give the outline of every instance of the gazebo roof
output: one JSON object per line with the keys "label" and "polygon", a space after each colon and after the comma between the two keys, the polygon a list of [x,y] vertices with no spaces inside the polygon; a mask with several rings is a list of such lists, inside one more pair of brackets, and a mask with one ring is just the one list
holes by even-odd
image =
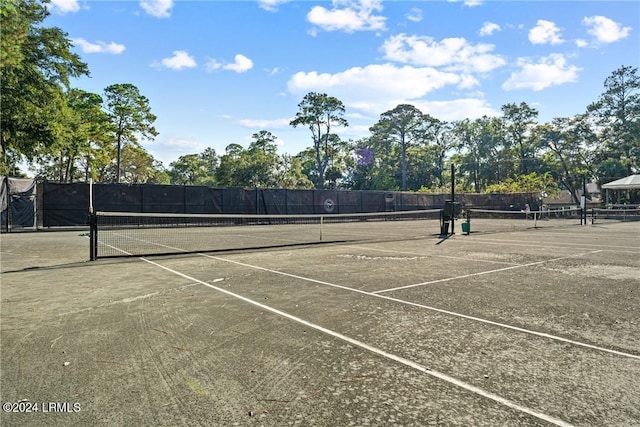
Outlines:
{"label": "gazebo roof", "polygon": [[617,190],[632,189],[640,189],[640,174],[631,175],[602,185],[603,189]]}

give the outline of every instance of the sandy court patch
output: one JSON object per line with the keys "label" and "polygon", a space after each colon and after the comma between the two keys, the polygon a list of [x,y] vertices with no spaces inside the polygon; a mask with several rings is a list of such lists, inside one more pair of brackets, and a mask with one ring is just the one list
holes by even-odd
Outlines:
{"label": "sandy court patch", "polygon": [[640,268],[638,268],[627,266],[621,266],[597,264],[592,264],[590,265],[573,266],[562,268],[547,268],[548,270],[572,276],[589,277],[607,278],[615,280],[640,280]]}

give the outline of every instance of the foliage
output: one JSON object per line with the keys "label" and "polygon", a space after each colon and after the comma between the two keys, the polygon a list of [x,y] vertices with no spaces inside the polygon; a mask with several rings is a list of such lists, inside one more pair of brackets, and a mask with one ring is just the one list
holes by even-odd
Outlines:
{"label": "foliage", "polygon": [[518,105],[514,103],[507,104],[502,106],[503,116],[505,143],[506,148],[513,150],[517,153],[517,157],[519,161],[519,172],[525,174],[531,171],[532,167],[531,160],[535,158],[536,150],[535,140],[530,138],[530,132],[535,122],[534,121],[538,115],[538,111],[523,102]]}
{"label": "foliage", "polygon": [[175,161],[169,164],[170,168],[168,174],[171,183],[181,185],[213,185],[216,183],[215,178],[215,171],[218,165],[219,160],[214,149],[210,147],[198,154],[190,154],[181,156]]}
{"label": "foliage", "polygon": [[600,128],[600,138],[605,144],[605,148],[602,152],[602,161],[606,158],[617,158],[627,167],[627,174],[640,171],[640,78],[637,67],[622,66],[611,74],[604,82],[605,91],[596,102],[588,106],[588,110]]}
{"label": "foliage", "polygon": [[544,157],[545,163],[552,174],[559,183],[570,192],[574,203],[578,203],[583,179],[587,176],[593,176],[592,163],[592,151],[596,141],[595,136],[588,123],[586,116],[582,115],[570,119],[564,118],[556,118],[550,123],[538,126],[535,132],[540,144],[549,148],[549,150]]}
{"label": "foliage", "polygon": [[488,193],[516,193],[533,192],[541,194],[544,193],[551,197],[552,197],[558,194],[560,190],[556,182],[550,173],[546,173],[540,176],[537,172],[533,172],[525,175],[520,175],[514,178],[509,178],[499,183],[488,185],[485,191]]}
{"label": "foliage", "polygon": [[385,152],[395,151],[399,150],[401,174],[401,183],[400,187],[403,191],[407,189],[407,152],[408,148],[419,142],[424,131],[424,117],[421,111],[413,105],[405,104],[400,104],[393,109],[382,113],[378,122],[371,127],[372,134],[376,136],[377,140],[388,146],[384,148]]}
{"label": "foliage", "polygon": [[145,96],[141,95],[137,87],[132,84],[116,84],[108,86],[105,90],[105,106],[110,122],[113,127],[114,137],[113,142],[116,146],[116,171],[115,182],[121,182],[121,156],[123,147],[128,144],[132,145],[134,149],[140,148],[140,139],[152,139],[158,134],[153,126],[156,116],[151,113],[149,101]]}
{"label": "foliage", "polygon": [[2,5],[0,42],[0,92],[2,96],[0,143],[1,148],[0,173],[15,171],[19,162],[25,158],[32,161],[37,154],[46,155],[63,135],[59,132],[65,117],[64,89],[69,87],[70,79],[89,74],[87,65],[80,60],[79,56],[70,52],[71,43],[59,28],[46,28],[39,26],[49,14],[42,3],[32,0],[16,2],[8,0],[3,0]]}
{"label": "foliage", "polygon": [[316,188],[324,188],[325,178],[325,172],[331,161],[335,158],[336,146],[339,140],[336,134],[332,133],[333,126],[348,126],[348,121],[344,118],[345,110],[344,104],[336,98],[323,93],[309,92],[298,105],[299,110],[296,114],[296,116],[289,124],[294,127],[301,126],[307,126],[312,133],[312,137],[315,160],[316,175]]}

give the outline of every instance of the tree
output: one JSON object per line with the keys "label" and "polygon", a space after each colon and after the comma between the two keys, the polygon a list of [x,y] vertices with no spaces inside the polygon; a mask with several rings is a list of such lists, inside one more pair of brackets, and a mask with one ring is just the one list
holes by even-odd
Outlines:
{"label": "tree", "polygon": [[392,109],[381,114],[379,121],[370,129],[373,134],[377,134],[391,143],[399,145],[400,151],[401,183],[401,191],[407,190],[407,148],[419,140],[424,131],[424,116],[421,111],[412,105],[405,104],[401,104]]}
{"label": "tree", "polygon": [[316,184],[317,188],[324,188],[325,175],[325,171],[332,157],[332,153],[333,145],[340,139],[332,133],[333,126],[348,126],[348,121],[344,118],[345,108],[342,102],[336,98],[323,93],[310,92],[303,98],[302,102],[298,104],[299,110],[296,114],[296,116],[290,123],[294,128],[298,126],[307,126],[310,130],[312,134],[313,147],[315,160],[315,166],[317,170],[317,180]]}
{"label": "tree", "polygon": [[399,190],[399,180],[395,172],[399,170],[394,148],[390,146],[385,138],[380,135],[373,135],[369,137],[361,139],[351,144],[351,161],[347,163],[348,167],[347,180],[351,189],[358,190]]}
{"label": "tree", "polygon": [[0,38],[0,63],[1,77],[7,67],[19,67],[23,60],[22,47],[26,39],[31,26],[35,17],[40,23],[43,18],[38,18],[37,15],[41,15],[46,13],[46,9],[39,7],[31,9],[30,13],[24,13],[30,8],[27,6],[39,6],[35,2],[27,2],[23,3],[18,0],[0,0],[0,15],[2,31]]}
{"label": "tree", "polygon": [[95,179],[92,170],[93,157],[98,143],[107,141],[111,131],[106,113],[101,109],[102,99],[99,95],[72,88],[66,95],[66,103],[67,119],[63,125],[66,133],[63,137],[59,138],[60,158],[61,169],[60,174],[60,182],[70,182],[77,179],[87,180],[91,178]]}
{"label": "tree", "polygon": [[157,117],[152,114],[149,104],[149,100],[140,93],[137,87],[132,84],[115,84],[105,88],[106,109],[109,115],[110,120],[114,127],[114,136],[116,148],[116,174],[115,181],[119,183],[121,178],[121,153],[124,146],[130,144],[139,147],[139,138],[151,139],[158,134],[153,125]]}
{"label": "tree", "polygon": [[156,182],[162,176],[159,172],[161,165],[155,160],[153,156],[142,147],[130,144],[126,146],[122,152],[121,175],[122,181],[131,184],[141,184],[149,182]]}
{"label": "tree", "polygon": [[275,178],[279,163],[279,159],[277,153],[277,144],[276,146],[277,137],[268,131],[263,130],[252,135],[253,140],[250,144],[246,153],[247,157],[247,164],[248,170],[245,172],[249,179],[249,185],[257,187],[273,187],[277,186]]}
{"label": "tree", "polygon": [[488,193],[519,193],[523,192],[540,194],[544,193],[552,197],[558,194],[559,190],[558,185],[550,173],[540,174],[534,172],[524,175],[519,175],[513,178],[508,178],[502,182],[489,185],[486,190]]}
{"label": "tree", "polygon": [[582,181],[585,176],[591,176],[593,172],[591,164],[591,148],[595,142],[595,137],[585,115],[581,115],[571,118],[556,118],[550,123],[538,126],[534,132],[542,143],[550,149],[549,154],[546,158],[546,163],[553,173],[554,177],[570,192],[574,203],[579,203],[579,191],[582,186]]}
{"label": "tree", "polygon": [[501,147],[501,121],[496,118],[490,118],[486,116],[473,121],[466,119],[454,123],[451,131],[459,153],[456,160],[463,175],[459,178],[466,178],[471,184],[475,192],[480,192],[500,174],[496,170],[497,164],[495,160]]}
{"label": "tree", "polygon": [[601,138],[605,141],[606,149],[603,153],[602,160],[609,158],[620,159],[627,168],[627,173],[632,173],[640,170],[640,78],[637,67],[623,66],[613,72],[604,82],[605,91],[596,102],[588,106],[587,110],[595,119],[601,130]]}
{"label": "tree", "polygon": [[215,173],[217,184],[224,186],[247,186],[245,173],[246,167],[245,162],[247,158],[243,155],[244,149],[241,145],[233,143],[228,145],[225,149],[225,154],[220,157],[220,163]]}
{"label": "tree", "polygon": [[271,187],[275,186],[275,176],[278,165],[278,155],[275,153],[276,147],[274,142],[275,138],[268,132],[264,132],[252,135],[255,138],[248,149],[244,149],[240,144],[231,144],[226,147],[225,153],[220,159],[220,164],[216,171],[216,179],[219,184],[229,186],[256,187]]}
{"label": "tree", "polygon": [[299,157],[285,154],[279,158],[278,165],[274,178],[277,187],[280,188],[303,189],[309,189],[313,188],[313,182],[302,172],[302,163]]}
{"label": "tree", "polygon": [[39,26],[49,14],[43,4],[34,0],[16,1],[2,0],[0,43],[0,91],[2,98],[0,141],[1,152],[0,173],[5,173],[16,170],[16,164],[26,157],[30,162],[37,155],[43,156],[56,142],[63,118],[65,100],[64,89],[69,87],[70,78],[89,74],[87,65],[81,61],[78,55],[71,53],[71,43],[66,34],[57,28],[47,28]]}
{"label": "tree", "polygon": [[199,154],[188,154],[179,157],[176,161],[171,162],[169,165],[170,168],[168,172],[171,179],[171,184],[184,185],[196,185],[205,171],[202,164]]}
{"label": "tree", "polygon": [[532,165],[531,161],[535,158],[535,147],[529,137],[531,129],[535,122],[534,120],[538,115],[538,111],[530,107],[523,101],[519,106],[514,103],[506,104],[502,106],[504,127],[505,130],[506,142],[510,148],[516,150],[519,161],[519,172],[522,174],[527,174],[532,170]]}
{"label": "tree", "polygon": [[441,153],[437,146],[426,144],[419,144],[408,148],[407,153],[407,188],[411,190],[426,189],[424,188],[434,189],[438,189],[442,187],[442,170],[436,167],[440,162]]}
{"label": "tree", "polygon": [[454,146],[454,139],[450,124],[439,120],[426,114],[422,117],[424,130],[420,132],[423,143],[432,146],[436,155],[435,163],[432,166],[435,171],[435,175],[438,181],[437,185],[441,187],[444,185],[443,175],[445,167],[445,161],[448,153]]}
{"label": "tree", "polygon": [[214,149],[209,147],[199,154],[190,154],[181,156],[175,161],[171,163],[168,173],[171,179],[171,183],[182,185],[214,185],[216,181],[215,175],[219,160]]}
{"label": "tree", "polygon": [[603,161],[599,162],[594,174],[596,178],[599,185],[602,185],[615,180],[623,178],[628,174],[627,169],[624,163],[618,159],[608,158]]}

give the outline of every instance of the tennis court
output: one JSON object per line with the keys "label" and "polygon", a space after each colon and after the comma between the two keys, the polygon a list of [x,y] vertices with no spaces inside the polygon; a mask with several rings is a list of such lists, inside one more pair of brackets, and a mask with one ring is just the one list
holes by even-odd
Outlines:
{"label": "tennis court", "polygon": [[[585,425],[630,426],[640,422],[640,222],[601,221],[583,226],[550,218],[535,224],[522,220],[482,231],[482,221],[471,222],[471,235],[463,235],[456,221],[456,235],[440,238],[438,219],[427,220],[405,236],[350,240],[342,238],[242,250],[236,248],[200,253],[90,260],[87,230],[2,235],[1,332],[1,399],[19,410],[37,406],[38,413],[1,413],[2,426],[49,425],[435,425],[490,426]],[[413,221],[395,221],[387,226],[410,229]],[[375,223],[375,235],[385,235],[385,222]],[[45,411],[53,401],[61,411]]]}

